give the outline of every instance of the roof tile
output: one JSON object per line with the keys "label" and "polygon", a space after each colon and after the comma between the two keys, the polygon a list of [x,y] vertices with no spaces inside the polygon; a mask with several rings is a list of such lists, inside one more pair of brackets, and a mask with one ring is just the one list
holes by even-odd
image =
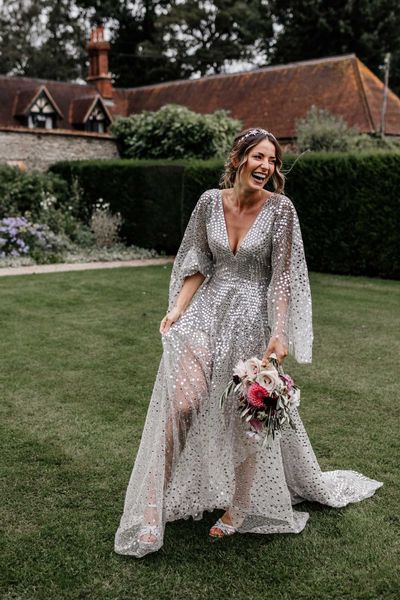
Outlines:
{"label": "roof tile", "polygon": [[[305,116],[311,105],[326,109],[343,117],[349,125],[367,133],[379,131],[383,89],[383,83],[352,53],[344,56],[324,58],[262,68],[246,72],[205,77],[200,79],[175,81],[156,85],[125,89],[115,88],[112,101],[102,99],[111,116],[125,116],[145,110],[153,111],[168,103],[182,104],[197,112],[210,113],[218,109],[225,109],[234,117],[241,120],[244,127],[259,126],[271,130],[279,139],[289,139],[295,137],[296,121]],[[63,130],[74,129],[74,125],[82,123],[88,108],[99,93],[93,85],[14,77],[0,76],[0,127],[23,127],[20,117],[25,114],[30,102],[41,87],[45,87],[61,113],[57,126]],[[400,98],[389,90],[386,117],[386,133],[400,135]]]}

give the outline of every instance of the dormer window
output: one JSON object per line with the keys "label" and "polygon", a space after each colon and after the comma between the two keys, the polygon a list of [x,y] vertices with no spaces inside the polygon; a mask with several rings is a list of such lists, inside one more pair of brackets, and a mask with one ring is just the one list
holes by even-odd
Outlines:
{"label": "dormer window", "polygon": [[101,133],[105,133],[107,127],[110,121],[99,103],[97,103],[87,120],[85,126],[86,131]]}
{"label": "dormer window", "polygon": [[101,97],[97,94],[94,96],[83,96],[74,100],[71,108],[72,122],[77,129],[88,132],[103,134],[107,133],[107,130],[112,121],[112,117]]}
{"label": "dormer window", "polygon": [[37,128],[52,129],[56,127],[56,113],[46,94],[42,92],[35,101],[30,108],[28,116],[28,128]]}
{"label": "dormer window", "polygon": [[35,86],[34,88],[20,90],[17,94],[14,116],[22,125],[31,129],[46,129],[48,130],[56,128],[59,120],[62,122],[64,118],[63,114],[49,91],[43,84],[39,87]]}

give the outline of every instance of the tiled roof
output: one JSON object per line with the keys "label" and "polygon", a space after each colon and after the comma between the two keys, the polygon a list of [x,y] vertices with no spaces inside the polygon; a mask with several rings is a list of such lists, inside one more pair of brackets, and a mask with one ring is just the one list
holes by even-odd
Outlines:
{"label": "tiled roof", "polygon": [[[80,115],[84,107],[92,104],[96,97],[100,97],[95,87],[90,85],[34,79],[19,77],[0,76],[0,127],[18,127],[22,125],[19,117],[25,114],[40,90],[44,88],[60,112],[60,117],[56,126],[61,129],[74,129],[73,125],[76,124],[77,110]],[[114,105],[110,106],[102,100],[103,105],[108,112],[112,114],[121,104],[119,100]]]}
{"label": "tiled roof", "polygon": [[54,99],[47,88],[43,85],[37,86],[32,94],[32,90],[21,90],[17,92],[16,100],[15,105],[14,116],[18,117],[21,116],[26,116],[29,112],[30,109],[38,97],[43,93],[44,93],[50,102],[54,109],[54,113],[55,111],[61,119],[63,117],[62,113]]}
{"label": "tiled roof", "polygon": [[[167,103],[182,104],[200,113],[209,113],[219,109],[229,110],[232,116],[241,120],[244,127],[257,125],[273,131],[277,137],[284,140],[295,137],[296,121],[307,113],[312,104],[342,116],[349,124],[366,133],[379,131],[383,89],[383,84],[354,54],[342,56],[326,58],[262,68],[246,72],[212,76],[194,80],[184,80],[128,89],[115,88],[112,101],[103,101],[110,117],[125,116],[145,110],[156,110]],[[14,77],[0,76],[0,127],[17,128],[24,125],[21,116],[25,115],[39,91],[44,88],[60,112],[57,127],[64,130],[74,130],[77,124],[83,123],[98,94],[93,85]],[[400,135],[400,98],[389,90],[386,117],[386,133]]]}
{"label": "tiled roof", "polygon": [[[312,104],[342,116],[349,124],[367,133],[379,130],[383,83],[353,54],[333,57],[262,68],[242,73],[212,76],[194,80],[178,81],[124,90],[129,99],[128,114],[147,110],[156,110],[166,103],[182,104],[197,112],[210,113],[218,109],[228,109],[232,116],[241,120],[244,127],[261,126],[274,132],[280,139],[291,138],[295,135],[296,120],[305,116]],[[386,133],[400,135],[400,98],[389,91],[386,120]]]}
{"label": "tiled roof", "polygon": [[94,96],[83,96],[79,98],[72,100],[71,109],[71,122],[74,124],[84,124],[88,119],[94,107],[100,102],[104,111],[111,122],[112,121],[112,117],[100,95]]}

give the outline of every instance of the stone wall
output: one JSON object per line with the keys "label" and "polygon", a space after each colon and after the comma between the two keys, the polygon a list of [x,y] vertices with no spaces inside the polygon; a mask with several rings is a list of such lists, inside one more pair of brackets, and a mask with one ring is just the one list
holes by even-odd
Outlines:
{"label": "stone wall", "polygon": [[33,131],[25,128],[0,129],[0,162],[18,166],[23,169],[45,171],[53,163],[61,160],[104,159],[118,158],[119,154],[115,140],[105,135],[93,134],[85,134],[77,132],[64,132],[52,130]]}

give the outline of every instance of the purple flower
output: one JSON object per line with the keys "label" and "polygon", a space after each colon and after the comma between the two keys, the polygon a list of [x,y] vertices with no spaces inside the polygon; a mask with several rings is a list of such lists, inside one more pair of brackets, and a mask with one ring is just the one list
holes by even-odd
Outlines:
{"label": "purple flower", "polygon": [[288,375],[287,374],[283,374],[281,375],[280,376],[281,380],[283,381],[288,391],[291,391],[293,387],[294,383],[293,379]]}

